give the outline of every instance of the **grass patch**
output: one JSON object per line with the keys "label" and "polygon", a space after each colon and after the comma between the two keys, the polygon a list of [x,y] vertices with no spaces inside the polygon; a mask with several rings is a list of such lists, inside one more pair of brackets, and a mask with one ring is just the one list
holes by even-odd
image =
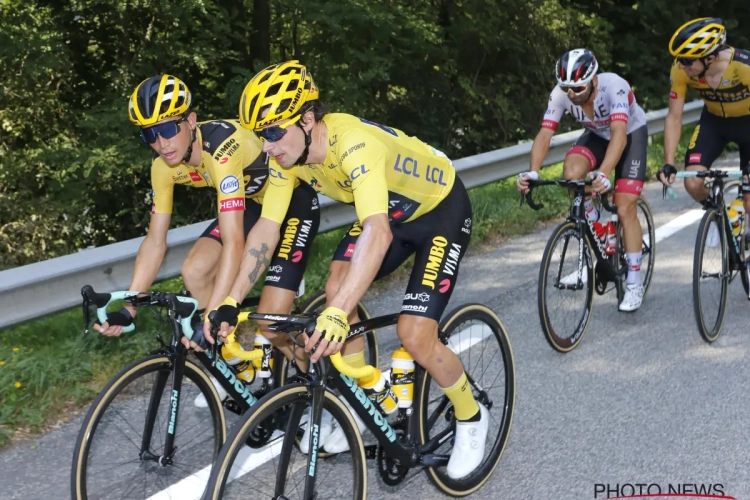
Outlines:
{"label": "grass patch", "polygon": [[[82,333],[83,322],[80,308],[76,308],[2,330],[0,339],[0,447],[8,444],[14,435],[23,437],[45,431],[57,423],[67,421],[76,409],[85,408],[109,379],[126,365],[157,348],[156,332],[160,329],[167,341],[170,333],[147,311],[142,311],[136,320],[137,330],[116,339],[106,338],[93,331],[86,335]],[[545,204],[545,209],[535,211],[525,207],[519,210],[519,195],[514,185],[515,179],[511,178],[470,190],[470,196],[475,217],[470,249],[497,239],[530,232],[538,223],[563,216],[569,207],[569,198],[564,189],[541,189],[535,192],[535,199]],[[306,274],[306,287],[309,295],[323,288],[327,275],[330,259],[346,228],[341,228],[317,235]],[[663,164],[662,134],[656,134],[649,148],[648,163],[649,179]],[[182,280],[177,278],[159,283],[153,289],[177,292],[183,288]],[[543,170],[541,177],[547,179],[560,178],[563,164],[556,164]],[[695,126],[690,126],[683,131],[678,158],[684,158],[685,148]],[[384,283],[405,276],[413,264],[412,257]]]}

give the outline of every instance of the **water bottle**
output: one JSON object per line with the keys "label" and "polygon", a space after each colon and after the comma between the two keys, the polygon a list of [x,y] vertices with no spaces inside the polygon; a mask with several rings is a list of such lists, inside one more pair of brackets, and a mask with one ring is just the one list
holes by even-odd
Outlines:
{"label": "water bottle", "polygon": [[613,214],[610,220],[607,224],[606,229],[606,236],[605,255],[614,255],[616,247],[616,224],[618,220],[617,214]]}
{"label": "water bottle", "polygon": [[398,408],[409,408],[412,406],[414,386],[414,377],[415,365],[413,357],[402,347],[393,352],[391,368],[391,382],[392,388],[398,399]]}
{"label": "water bottle", "polygon": [[731,203],[728,209],[728,213],[729,221],[731,225],[733,232],[734,236],[740,236],[742,229],[742,222],[744,211],[744,205],[742,199],[734,199]]}
{"label": "water bottle", "polygon": [[257,377],[262,378],[269,378],[272,376],[273,362],[272,358],[273,354],[273,347],[270,341],[262,335],[259,329],[256,329],[254,344],[254,349],[260,349],[264,352],[262,358],[253,361],[253,363],[257,372]]}
{"label": "water bottle", "polygon": [[389,415],[395,411],[398,407],[398,399],[391,387],[388,377],[375,367],[375,372],[371,378],[366,380],[361,378],[359,385],[364,391],[373,403],[378,405],[385,415]]}
{"label": "water bottle", "polygon": [[[228,351],[225,345],[222,345],[221,350],[221,354],[226,364],[234,370],[237,378],[242,380],[247,383],[252,383],[255,378],[255,368],[250,362],[241,360],[232,356]],[[240,344],[240,350],[244,350]]]}

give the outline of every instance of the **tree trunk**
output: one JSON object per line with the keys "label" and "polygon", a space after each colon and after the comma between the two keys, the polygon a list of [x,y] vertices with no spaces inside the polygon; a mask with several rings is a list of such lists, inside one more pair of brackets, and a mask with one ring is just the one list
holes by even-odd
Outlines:
{"label": "tree trunk", "polygon": [[260,61],[266,65],[270,63],[270,31],[271,19],[270,0],[253,0],[253,13],[252,30],[250,52],[251,60],[256,61]]}

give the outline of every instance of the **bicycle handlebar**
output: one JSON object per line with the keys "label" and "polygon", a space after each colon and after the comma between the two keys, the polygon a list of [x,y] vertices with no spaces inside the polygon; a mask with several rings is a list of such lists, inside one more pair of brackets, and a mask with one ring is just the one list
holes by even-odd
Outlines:
{"label": "bicycle handlebar", "polygon": [[[534,202],[532,195],[534,188],[541,186],[552,185],[583,191],[584,186],[589,186],[593,183],[591,179],[577,180],[568,180],[564,179],[554,180],[537,180],[529,179],[529,190],[525,195],[521,193],[521,200],[519,208],[523,207],[524,203],[528,204],[533,210],[539,210],[543,208],[545,204]],[[608,193],[597,194],[601,201],[602,207],[609,212],[614,214],[617,210],[616,206],[610,204],[608,198]]]}
{"label": "bicycle handlebar", "polygon": [[712,170],[708,170],[704,171],[680,171],[675,174],[677,178],[692,178],[696,177],[701,178],[739,178],[743,175],[741,171],[734,171]]}
{"label": "bicycle handlebar", "polygon": [[[83,298],[84,313],[86,324],[88,329],[89,318],[88,315],[89,313],[88,308],[89,304],[93,304],[97,307],[96,312],[97,318],[99,323],[107,322],[108,318],[106,309],[114,301],[132,298],[138,295],[141,292],[125,291],[120,291],[109,293],[98,293],[89,285],[85,285],[81,290],[81,294]],[[132,332],[136,326],[132,323],[128,325],[117,325],[122,326],[123,332]]]}
{"label": "bicycle handlebar", "polygon": [[342,374],[357,380],[364,378],[372,378],[375,373],[376,368],[370,365],[368,365],[361,367],[355,367],[351,366],[344,361],[340,352],[338,352],[333,354],[329,357],[335,368]]}

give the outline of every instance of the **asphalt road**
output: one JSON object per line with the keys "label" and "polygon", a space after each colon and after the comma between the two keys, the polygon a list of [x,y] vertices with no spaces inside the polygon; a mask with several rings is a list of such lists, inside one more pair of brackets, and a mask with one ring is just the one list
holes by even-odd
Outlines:
{"label": "asphalt road", "polygon": [[[691,278],[696,222],[658,242],[654,279],[643,306],[636,313],[618,313],[614,292],[595,298],[592,321],[580,346],[570,354],[557,354],[547,344],[540,330],[537,309],[537,278],[542,251],[554,224],[505,243],[498,248],[472,252],[462,263],[459,280],[448,309],[465,302],[480,302],[495,310],[509,331],[515,355],[516,408],[508,444],[494,476],[472,499],[586,499],[624,497],[639,493],[700,492],[750,499],[750,482],[745,464],[750,460],[749,398],[746,391],[750,377],[750,336],[747,331],[750,309],[738,279],[730,286],[728,312],[720,339],[709,346],[699,336],[694,320]],[[36,440],[24,442],[0,454],[0,496],[4,499],[68,498],[73,445],[81,423],[81,417]],[[384,487],[376,478],[377,472],[370,466],[368,488],[370,497],[390,496],[412,500],[442,497],[421,473],[394,489]],[[678,200],[661,200],[661,187],[651,183],[644,191],[652,207],[657,228],[697,208],[681,186],[677,188]],[[404,284],[396,284],[388,290],[368,294],[365,301],[373,314],[383,314],[399,310]],[[380,331],[381,352],[389,352],[398,345],[394,331]],[[737,164],[731,157],[724,165]]]}

